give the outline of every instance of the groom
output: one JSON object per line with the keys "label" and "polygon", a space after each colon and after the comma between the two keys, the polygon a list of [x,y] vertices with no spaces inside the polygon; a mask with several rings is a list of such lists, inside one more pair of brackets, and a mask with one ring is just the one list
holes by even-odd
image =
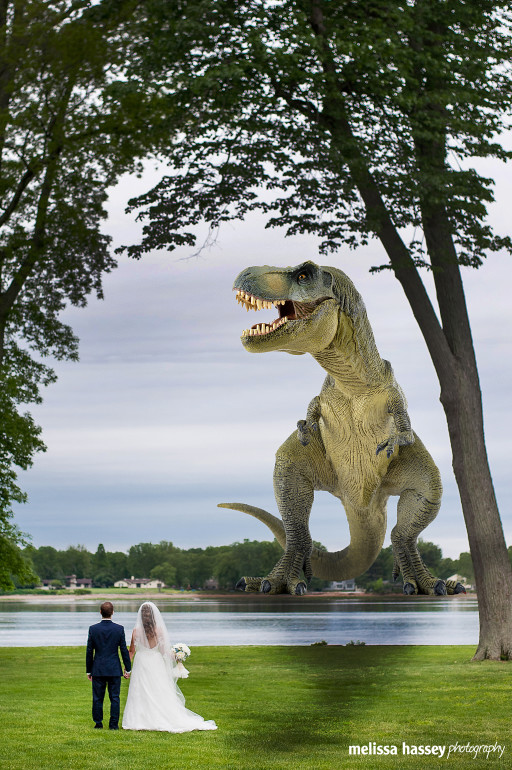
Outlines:
{"label": "groom", "polygon": [[[130,677],[131,663],[126,643],[124,628],[111,620],[114,610],[112,602],[106,601],[101,605],[100,609],[102,620],[89,628],[89,634],[87,643],[86,664],[87,677],[92,683],[93,702],[92,709],[92,716],[95,723],[95,728],[101,729],[103,725],[103,703],[107,686],[111,705],[110,712],[109,728],[117,731],[120,711],[120,686],[121,674],[126,678]],[[122,672],[118,653],[120,649],[126,671]]]}

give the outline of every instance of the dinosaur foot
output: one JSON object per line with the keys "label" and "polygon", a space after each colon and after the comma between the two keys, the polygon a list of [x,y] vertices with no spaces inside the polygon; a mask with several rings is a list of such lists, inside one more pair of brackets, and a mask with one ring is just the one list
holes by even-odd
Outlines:
{"label": "dinosaur foot", "polygon": [[235,588],[238,590],[250,593],[251,592],[260,592],[262,578],[256,577],[242,577],[236,584]]}
{"label": "dinosaur foot", "polygon": [[303,551],[289,549],[281,558],[269,574],[264,577],[243,577],[236,583],[236,588],[245,592],[260,592],[266,594],[288,594],[301,596],[307,592],[307,583],[312,576],[312,571],[309,554],[305,555]]}
{"label": "dinosaur foot", "polygon": [[301,580],[289,581],[287,583],[272,581],[268,579],[262,579],[260,591],[263,593],[269,593],[273,594],[278,593],[288,593],[294,595],[304,595],[307,591],[307,586],[305,582]]}
{"label": "dinosaur foot", "polygon": [[404,594],[409,595],[418,595],[416,594],[439,596],[445,595],[449,592],[446,584],[444,580],[434,578],[423,583],[412,579],[405,582],[403,589]]}
{"label": "dinosaur foot", "polygon": [[303,580],[291,580],[287,581],[268,578],[242,577],[236,584],[235,589],[248,593],[255,592],[259,592],[267,594],[281,594],[304,595],[307,591],[307,583]]}
{"label": "dinosaur foot", "polygon": [[463,585],[459,582],[454,581],[450,580],[446,582],[447,595],[450,595],[462,593],[466,593],[466,590]]}

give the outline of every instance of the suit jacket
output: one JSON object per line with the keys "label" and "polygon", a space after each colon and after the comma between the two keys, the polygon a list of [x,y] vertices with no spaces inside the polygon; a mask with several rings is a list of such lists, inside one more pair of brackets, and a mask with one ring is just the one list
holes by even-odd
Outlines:
{"label": "suit jacket", "polygon": [[126,671],[131,671],[131,664],[125,638],[124,627],[109,620],[103,620],[89,628],[86,657],[86,672],[94,676],[122,676],[122,671],[118,651],[120,650]]}

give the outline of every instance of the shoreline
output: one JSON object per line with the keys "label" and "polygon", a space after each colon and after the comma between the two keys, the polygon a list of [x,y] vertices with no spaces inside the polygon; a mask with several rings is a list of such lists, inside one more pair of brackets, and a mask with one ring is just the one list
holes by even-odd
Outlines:
{"label": "shoreline", "polygon": [[222,593],[192,591],[171,593],[143,591],[130,593],[117,593],[106,589],[104,593],[86,594],[45,594],[12,594],[0,596],[0,603],[54,604],[95,603],[104,601],[121,602],[147,599],[155,601],[190,601],[199,602],[208,600],[212,601],[249,601],[280,602],[299,601],[304,602],[311,599],[315,601],[348,599],[371,600],[379,599],[384,600],[406,601],[415,600],[463,600],[477,597],[476,593],[460,594],[435,597],[424,595],[407,596],[399,593],[390,593],[332,592],[314,592],[301,596],[292,596],[288,594],[279,594],[271,595],[255,593],[250,595],[242,592]]}

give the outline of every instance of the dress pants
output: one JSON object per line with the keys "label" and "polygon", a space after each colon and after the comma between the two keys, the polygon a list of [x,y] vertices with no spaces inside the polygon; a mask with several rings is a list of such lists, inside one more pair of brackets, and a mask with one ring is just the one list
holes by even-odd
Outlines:
{"label": "dress pants", "polygon": [[92,716],[95,723],[101,723],[103,720],[103,704],[105,693],[107,686],[110,700],[110,713],[109,728],[118,728],[120,709],[120,690],[121,676],[93,676],[92,681],[92,691],[93,697]]}

